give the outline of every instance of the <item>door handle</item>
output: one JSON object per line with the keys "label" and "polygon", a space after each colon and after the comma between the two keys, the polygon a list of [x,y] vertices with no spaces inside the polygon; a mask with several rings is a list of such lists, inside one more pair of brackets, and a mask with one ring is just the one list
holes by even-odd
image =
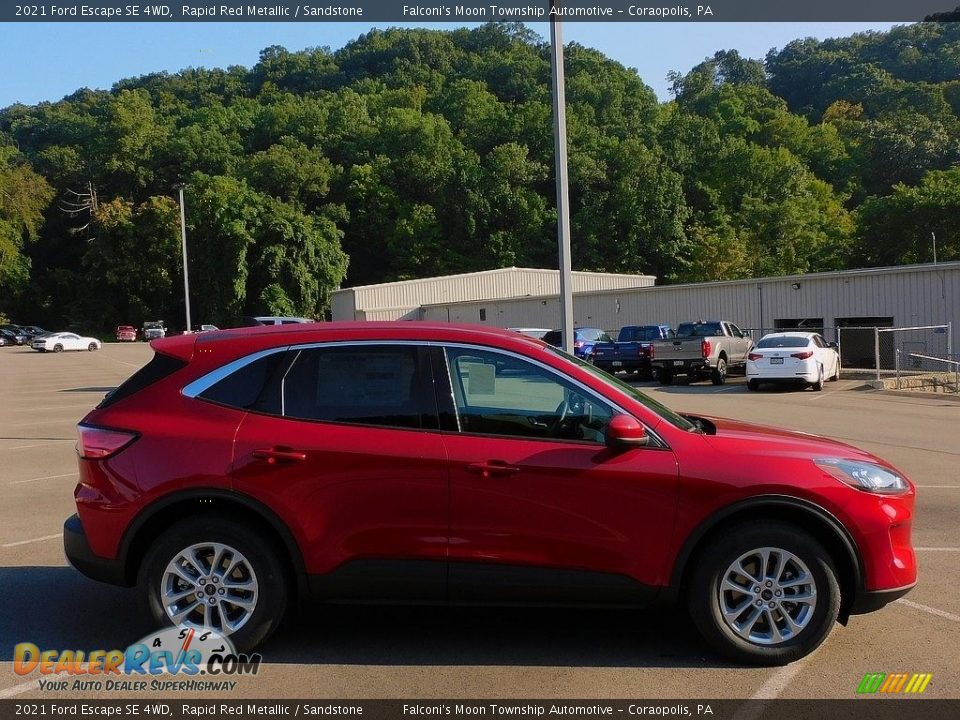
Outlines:
{"label": "door handle", "polygon": [[304,461],[306,458],[306,453],[289,448],[283,447],[274,447],[254,450],[252,454],[254,458],[265,460],[269,464],[274,464],[280,462],[293,462]]}
{"label": "door handle", "polygon": [[509,465],[502,461],[491,460],[491,461],[472,463],[467,465],[466,469],[470,472],[481,475],[485,478],[494,477],[499,477],[512,475],[520,472],[520,467]]}

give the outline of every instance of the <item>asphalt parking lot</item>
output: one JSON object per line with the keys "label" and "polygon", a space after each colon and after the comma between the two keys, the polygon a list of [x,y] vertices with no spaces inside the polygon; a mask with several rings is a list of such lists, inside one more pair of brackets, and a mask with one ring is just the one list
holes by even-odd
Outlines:
{"label": "asphalt parking lot", "polygon": [[[850,698],[865,672],[922,672],[934,675],[924,697],[960,699],[960,401],[857,390],[857,381],[829,383],[824,392],[747,392],[741,377],[718,389],[707,383],[666,387],[643,383],[655,397],[676,409],[743,419],[836,437],[883,456],[904,470],[919,486],[914,541],[920,560],[920,584],[903,600],[837,628],[816,654],[785,668],[744,668],[730,665],[710,654],[683,613],[522,609],[311,608],[310,615],[286,626],[261,649],[265,664],[256,678],[240,678],[230,697],[569,698]],[[75,423],[108,391],[150,359],[149,347],[141,343],[105,346],[102,351],[42,355],[21,347],[0,350],[0,697],[124,697],[123,693],[55,693],[40,690],[34,676],[22,677],[13,673],[13,645],[29,641],[44,649],[122,649],[151,630],[138,611],[133,592],[91,582],[65,564],[59,535],[63,520],[73,512],[72,490],[76,480]]]}

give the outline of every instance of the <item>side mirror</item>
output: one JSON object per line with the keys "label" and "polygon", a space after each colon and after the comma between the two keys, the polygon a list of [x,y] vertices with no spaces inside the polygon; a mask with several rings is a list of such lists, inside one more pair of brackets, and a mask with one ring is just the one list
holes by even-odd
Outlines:
{"label": "side mirror", "polygon": [[751,338],[752,336],[752,331],[750,330],[742,330],[741,332],[743,337],[747,338]]}
{"label": "side mirror", "polygon": [[839,344],[836,342],[828,342],[828,347],[838,350],[839,350]]}
{"label": "side mirror", "polygon": [[611,450],[622,451],[633,448],[646,446],[649,442],[649,437],[646,433],[644,426],[632,416],[621,414],[613,416],[607,428],[606,435],[606,444]]}

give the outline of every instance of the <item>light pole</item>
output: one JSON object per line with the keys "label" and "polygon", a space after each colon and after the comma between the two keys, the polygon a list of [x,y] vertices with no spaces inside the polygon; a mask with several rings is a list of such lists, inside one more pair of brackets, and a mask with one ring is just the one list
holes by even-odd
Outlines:
{"label": "light pole", "polygon": [[[574,350],[572,279],[567,148],[562,28],[561,22],[551,13],[551,56],[555,157],[559,259],[559,291],[561,314],[562,345],[565,351],[572,354]],[[551,0],[551,8],[558,6],[561,0]]]}
{"label": "light pole", "polygon": [[180,221],[181,227],[182,253],[185,303],[186,329],[188,333],[192,331],[191,322],[188,270],[188,263],[186,233],[185,212],[184,191],[186,186],[183,182],[176,186],[179,192]]}

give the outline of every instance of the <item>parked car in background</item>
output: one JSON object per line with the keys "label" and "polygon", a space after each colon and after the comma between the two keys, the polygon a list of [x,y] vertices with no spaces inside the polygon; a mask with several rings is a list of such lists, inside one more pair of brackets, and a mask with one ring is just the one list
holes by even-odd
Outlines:
{"label": "parked car in background", "polygon": [[[595,345],[599,342],[614,342],[609,334],[604,330],[597,328],[574,328],[574,356],[583,359],[589,359]],[[558,348],[562,347],[562,330],[552,330],[545,334],[542,339],[546,343]]]}
{"label": "parked car in background", "polygon": [[641,373],[650,377],[652,368],[651,363],[651,350],[653,341],[669,339],[675,335],[670,325],[636,325],[622,327],[615,343],[597,343],[592,350],[592,361],[597,367],[613,374],[617,372]]}
{"label": "parked car in background", "polygon": [[545,335],[550,332],[550,328],[534,328],[516,327],[514,328],[508,328],[508,329],[536,339],[543,339]]}
{"label": "parked car in background", "polygon": [[4,329],[0,329],[0,347],[22,345],[23,343],[18,341],[17,336],[11,331]]}
{"label": "parked car in background", "polygon": [[241,321],[240,327],[250,327],[268,325],[277,325],[300,324],[313,323],[317,321],[311,319],[298,317],[276,316],[245,316]]}
{"label": "parked car in background", "polygon": [[82,336],[68,332],[57,332],[34,339],[31,343],[32,348],[41,352],[52,352],[57,353],[68,350],[84,350],[93,351],[101,349],[101,342],[95,338]]}
{"label": "parked car in background", "polygon": [[711,379],[714,385],[723,385],[730,370],[745,371],[747,354],[754,345],[748,332],[743,331],[730,321],[697,321],[681,323],[677,328],[674,339],[655,342],[652,347],[653,357],[651,361],[662,384],[669,385],[675,376],[684,375],[696,379]]}
{"label": "parked car in background", "polygon": [[20,326],[27,332],[31,339],[45,335],[50,332],[38,326]]}
{"label": "parked car in background", "polygon": [[30,336],[26,330],[20,326],[12,324],[0,325],[0,330],[6,331],[6,337],[10,344],[23,345],[29,342]]}
{"label": "parked car in background", "polygon": [[[153,625],[215,629],[242,650],[254,647],[281,625],[286,609],[313,594],[328,602],[474,603],[637,607],[672,599],[685,604],[696,627],[714,648],[736,661],[779,666],[809,654],[850,614],[874,611],[911,590],[918,573],[910,536],[916,489],[900,471],[866,451],[824,438],[722,419],[677,414],[625,383],[543,343],[504,330],[437,323],[365,322],[303,325],[173,337],[154,342],[155,357],[106,398],[79,423],[77,512],[63,524],[64,550],[72,565],[93,579],[136,588]],[[103,603],[126,602],[125,595],[103,594]]]}
{"label": "parked car in background", "polygon": [[166,336],[166,329],[162,321],[150,321],[144,322],[142,330],[142,340],[147,341],[162,338]]}
{"label": "parked car in background", "polygon": [[771,333],[763,337],[748,354],[746,369],[747,385],[749,390],[757,390],[761,383],[789,383],[812,387],[817,391],[822,390],[825,378],[831,381],[839,380],[841,365],[838,343],[828,343],[819,333],[801,332]]}
{"label": "parked car in background", "polygon": [[197,332],[207,332],[219,330],[217,326],[210,324],[202,324]]}
{"label": "parked car in background", "polygon": [[117,326],[116,333],[116,340],[119,342],[132,342],[137,340],[137,330],[132,326],[127,325]]}

